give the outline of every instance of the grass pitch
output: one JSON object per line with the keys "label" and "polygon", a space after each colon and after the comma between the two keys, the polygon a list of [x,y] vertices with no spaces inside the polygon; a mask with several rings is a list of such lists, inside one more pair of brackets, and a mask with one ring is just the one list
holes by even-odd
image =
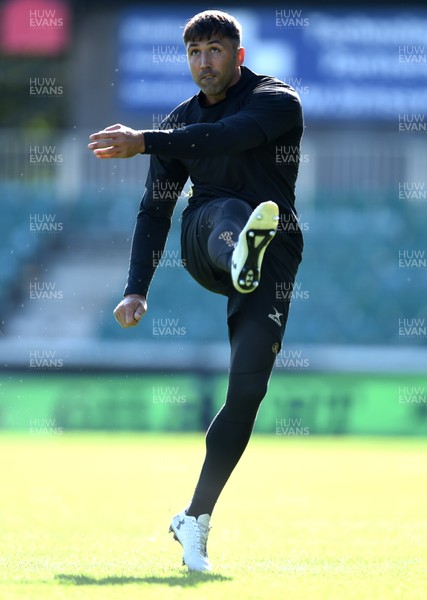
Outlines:
{"label": "grass pitch", "polygon": [[80,600],[199,599],[374,600],[412,600],[424,598],[427,581],[426,539],[427,441],[421,439],[281,437],[255,435],[222,495],[214,514],[208,549],[215,571],[209,574],[189,574],[181,564],[181,548],[167,532],[170,518],[185,506],[193,490],[204,453],[203,435],[107,434],[66,434],[53,436],[3,434],[0,438],[1,483],[0,506],[0,599],[5,600]]}

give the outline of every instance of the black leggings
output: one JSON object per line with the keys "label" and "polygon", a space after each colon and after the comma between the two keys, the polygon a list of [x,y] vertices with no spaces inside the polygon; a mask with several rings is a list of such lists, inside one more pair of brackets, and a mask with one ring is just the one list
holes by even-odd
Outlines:
{"label": "black leggings", "polygon": [[196,517],[203,513],[212,514],[216,502],[224,486],[243,453],[250,438],[260,404],[266,393],[269,380],[276,356],[277,345],[276,338],[266,329],[256,322],[245,319],[238,313],[233,318],[230,324],[231,359],[228,389],[225,403],[212,421],[206,436],[206,456],[191,504],[187,510],[188,514]]}

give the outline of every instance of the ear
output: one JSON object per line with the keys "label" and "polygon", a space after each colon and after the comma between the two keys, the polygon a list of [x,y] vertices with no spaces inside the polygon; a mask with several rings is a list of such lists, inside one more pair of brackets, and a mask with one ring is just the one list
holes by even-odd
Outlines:
{"label": "ear", "polygon": [[245,50],[243,47],[239,47],[237,51],[237,66],[242,66],[245,56]]}

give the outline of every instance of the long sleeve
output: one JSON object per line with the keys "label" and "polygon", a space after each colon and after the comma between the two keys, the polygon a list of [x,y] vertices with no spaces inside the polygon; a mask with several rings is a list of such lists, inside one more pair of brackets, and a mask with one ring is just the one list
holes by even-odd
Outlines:
{"label": "long sleeve", "polygon": [[146,146],[145,153],[150,154],[156,154],[183,159],[190,158],[206,158],[226,154],[238,153],[261,145],[270,142],[289,131],[302,126],[302,111],[299,97],[295,92],[279,82],[275,85],[271,84],[261,86],[254,91],[250,100],[242,109],[235,114],[224,118],[214,123],[198,123],[174,129],[149,131],[144,132]]}
{"label": "long sleeve", "polygon": [[179,161],[166,160],[158,156],[152,156],[150,162],[150,168],[146,183],[146,189],[140,204],[133,235],[127,284],[124,293],[126,295],[134,293],[146,296],[160,256],[163,251],[171,225],[171,220],[174,208],[188,177],[188,173]]}

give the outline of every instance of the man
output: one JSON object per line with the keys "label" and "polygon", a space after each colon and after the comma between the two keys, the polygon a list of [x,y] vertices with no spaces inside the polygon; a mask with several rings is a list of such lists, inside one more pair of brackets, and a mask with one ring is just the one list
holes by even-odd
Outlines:
{"label": "man", "polygon": [[[189,506],[172,519],[170,530],[183,547],[183,561],[190,570],[206,571],[211,569],[207,553],[207,541],[211,516],[218,497],[248,443],[260,404],[265,394],[277,353],[280,349],[287,319],[293,282],[301,259],[303,244],[294,206],[294,191],[298,170],[300,140],[303,132],[302,110],[298,96],[291,87],[275,78],[256,74],[244,66],[245,49],[240,46],[241,26],[231,15],[220,11],[205,11],[194,16],[186,25],[183,36],[191,75],[201,91],[175,108],[158,131],[137,131],[121,125],[114,125],[90,136],[89,147],[98,158],[127,158],[139,153],[151,155],[149,172],[134,231],[128,280],[123,299],[113,312],[121,327],[136,326],[147,311],[147,293],[155,268],[153,260],[164,248],[175,204],[188,178],[192,181],[192,192],[182,218],[181,246],[186,268],[195,280],[208,290],[228,296],[227,312],[231,353],[228,391],[224,405],[213,420],[206,435],[206,453],[199,479]],[[174,191],[172,200],[156,200],[152,191],[155,187]],[[186,123],[181,128],[173,127],[174,123]]]}

